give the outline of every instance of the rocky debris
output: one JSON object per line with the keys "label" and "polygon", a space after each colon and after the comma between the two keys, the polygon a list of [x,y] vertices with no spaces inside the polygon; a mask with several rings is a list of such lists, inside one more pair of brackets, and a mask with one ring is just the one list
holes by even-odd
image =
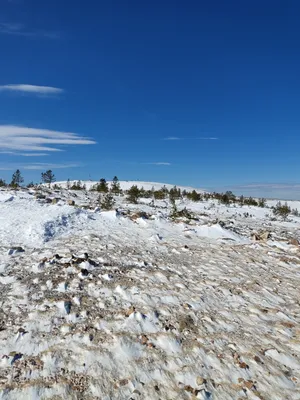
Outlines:
{"label": "rocky debris", "polygon": [[128,317],[133,313],[134,313],[136,309],[134,308],[136,307],[132,306],[127,310],[125,312],[125,316]]}
{"label": "rocky debris", "polygon": [[64,301],[64,307],[67,314],[70,314],[72,305],[72,302],[70,301]]}
{"label": "rocky debris", "polygon": [[11,247],[8,252],[8,255],[13,255],[18,253],[22,253],[26,251],[20,246],[14,246],[16,247]]}
{"label": "rocky debris", "polygon": [[259,358],[256,354],[254,357],[254,360],[258,363],[263,364],[263,362],[260,357]]}
{"label": "rocky debris", "polygon": [[152,216],[153,215],[146,213],[148,212],[140,211],[129,215],[129,218],[133,221],[135,221],[140,218],[147,220],[151,218]]}
{"label": "rocky debris", "polygon": [[140,339],[140,343],[144,345],[148,344],[148,340],[149,340],[147,336],[146,335],[142,335]]}
{"label": "rocky debris", "polygon": [[201,390],[191,387],[193,386],[188,385],[184,385],[184,388],[183,389],[187,392],[191,393],[192,395],[197,396],[200,391],[201,393]]}
{"label": "rocky debris", "polygon": [[89,275],[89,271],[87,269],[83,268],[82,270],[81,268],[81,272],[82,276],[86,276],[85,277]]}
{"label": "rocky debris", "polygon": [[35,195],[35,199],[39,200],[43,200],[46,199],[46,195],[45,194],[37,193]]}
{"label": "rocky debris", "polygon": [[53,198],[51,202],[53,205],[57,204],[60,200],[61,199],[56,197],[54,198]]}
{"label": "rocky debris", "polygon": [[198,376],[196,379],[196,383],[199,387],[200,386],[206,383],[206,379],[202,378],[204,377]]}
{"label": "rocky debris", "polygon": [[193,319],[190,315],[186,315],[179,318],[179,331],[182,332],[188,330],[186,331],[191,331],[195,330],[195,323]]}
{"label": "rocky debris", "polygon": [[67,204],[70,206],[75,206],[75,201],[73,200],[68,200]]}
{"label": "rocky debris", "polygon": [[290,244],[298,247],[299,246],[299,242],[296,238],[292,238],[289,242]]}
{"label": "rocky debris", "polygon": [[[0,394],[9,400],[18,396],[17,389],[29,398],[35,389],[46,398],[60,399],[55,391],[62,390],[61,397],[85,399],[118,398],[187,398],[268,398],[278,392],[283,398],[294,399],[299,379],[297,338],[299,333],[297,260],[300,260],[298,248],[288,245],[297,234],[296,228],[284,228],[247,218],[247,225],[242,216],[222,215],[226,229],[235,230],[249,239],[252,231],[272,232],[273,243],[218,243],[210,239],[180,238],[180,233],[189,222],[177,225],[171,235],[158,228],[165,240],[151,245],[134,230],[132,240],[129,230],[139,228],[128,220],[116,219],[116,231],[108,230],[108,217],[102,230],[84,233],[75,231],[73,236],[57,238],[45,247],[28,250],[20,257],[2,257],[0,280],[1,298],[0,321],[0,344],[4,354],[0,364]],[[157,212],[154,220],[145,221],[144,226],[159,224]],[[158,214],[165,224],[172,224],[164,214]],[[263,353],[263,348],[273,348],[279,351]],[[82,204],[82,194],[78,193],[77,204]],[[61,198],[66,203],[69,195],[62,193]],[[288,264],[280,263],[280,257],[286,257]],[[47,207],[47,210],[58,211],[58,207]],[[143,204],[143,211],[148,212],[150,208]],[[139,219],[144,216],[134,209]],[[84,212],[94,218],[99,216]],[[217,218],[206,214],[208,219]]]}
{"label": "rocky debris", "polygon": [[254,233],[251,235],[251,239],[254,241],[266,241],[271,238],[271,233],[268,231],[264,231],[259,233]]}
{"label": "rocky debris", "polygon": [[238,378],[238,382],[240,383],[243,388],[246,388],[250,390],[253,389],[255,389],[255,385],[253,381],[251,380],[246,380],[242,378]]}

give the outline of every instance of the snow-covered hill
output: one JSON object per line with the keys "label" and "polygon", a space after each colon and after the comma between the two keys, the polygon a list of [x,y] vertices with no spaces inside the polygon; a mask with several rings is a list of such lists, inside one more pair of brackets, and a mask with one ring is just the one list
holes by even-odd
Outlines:
{"label": "snow-covered hill", "polygon": [[[294,216],[285,221],[274,219],[270,208],[226,206],[212,200],[194,203],[185,199],[177,201],[177,210],[187,209],[191,217],[170,218],[172,207],[166,200],[152,202],[148,199],[140,199],[139,204],[129,204],[125,197],[117,196],[114,210],[104,211],[99,208],[98,193],[85,191],[49,190],[45,186],[42,190],[0,190],[0,399],[131,399],[135,400],[182,399],[299,399],[300,361],[299,330],[299,289],[300,283],[299,218]],[[121,182],[123,190],[137,183],[147,189],[158,189],[163,185],[143,182]]]}
{"label": "snow-covered hill", "polygon": [[[165,187],[169,190],[174,187],[174,185],[155,182],[132,181],[119,181],[120,187],[123,190],[127,190],[134,185],[135,185],[139,188],[143,188],[142,187],[146,190],[153,190],[151,189],[157,190],[162,189],[160,188]],[[190,191],[194,190],[194,189],[200,193],[206,191],[203,189],[196,189],[192,187],[186,186],[181,186],[179,185],[176,187],[182,190]],[[85,185],[87,190],[88,190],[95,185],[99,183],[98,181],[81,181],[82,184]],[[67,186],[67,181],[60,181],[55,183],[58,185],[64,188],[68,187]],[[78,181],[69,181],[70,186]],[[107,181],[108,185],[112,185],[112,181]]]}

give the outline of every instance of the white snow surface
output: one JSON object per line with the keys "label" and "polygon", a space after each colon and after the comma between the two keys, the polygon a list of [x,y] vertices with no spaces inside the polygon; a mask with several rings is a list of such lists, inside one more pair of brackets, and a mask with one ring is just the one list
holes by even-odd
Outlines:
{"label": "white snow surface", "polygon": [[[300,400],[300,363],[299,294],[300,280],[299,217],[291,217],[286,221],[274,219],[270,208],[223,206],[212,200],[195,203],[185,200],[177,200],[178,211],[186,207],[194,217],[170,219],[171,206],[168,201],[154,201],[141,198],[138,205],[129,204],[124,196],[115,196],[115,210],[103,211],[97,207],[98,193],[84,191],[52,190],[43,187],[44,198],[37,198],[35,190],[0,190],[0,399],[105,399],[157,400],[162,399],[291,399]],[[271,234],[267,240],[253,241],[251,236],[267,231]],[[164,185],[143,182],[141,187],[158,189]],[[76,206],[68,206],[68,200],[75,200]],[[298,202],[291,202],[291,208],[298,208]],[[138,183],[129,182],[126,188]]]}

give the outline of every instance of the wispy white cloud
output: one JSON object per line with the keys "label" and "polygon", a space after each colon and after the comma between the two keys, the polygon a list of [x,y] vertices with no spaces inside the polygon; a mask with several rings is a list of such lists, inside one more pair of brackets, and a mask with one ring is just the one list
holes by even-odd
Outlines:
{"label": "wispy white cloud", "polygon": [[199,140],[218,140],[218,138],[214,137],[200,137],[195,139]]}
{"label": "wispy white cloud", "polygon": [[9,151],[0,151],[0,154],[7,154],[19,156],[30,157],[38,157],[47,156],[50,154],[44,153],[25,153]]}
{"label": "wispy white cloud", "polygon": [[241,185],[235,186],[236,188],[255,189],[262,189],[260,188],[269,189],[291,189],[295,188],[296,189],[300,189],[300,184],[296,184],[280,183],[265,183],[267,184],[261,183],[257,183],[259,184],[253,184]]}
{"label": "wispy white cloud", "polygon": [[32,164],[26,164],[22,165],[18,164],[0,164],[0,170],[5,171],[13,171],[17,169],[26,170],[36,170],[57,169],[63,169],[81,167],[84,165],[80,163],[65,163],[61,164],[43,163],[34,163]]}
{"label": "wispy white cloud", "polygon": [[146,163],[144,164],[150,165],[165,166],[169,166],[172,164],[168,162],[148,162],[150,163]]}
{"label": "wispy white cloud", "polygon": [[188,140],[218,140],[218,138],[214,137],[187,137],[183,138],[177,137],[165,137],[167,138],[163,138],[163,140],[167,141],[171,141]]}
{"label": "wispy white cloud", "polygon": [[259,197],[263,197],[272,199],[291,200],[300,200],[300,183],[292,183],[286,182],[276,183],[266,183],[262,182],[260,183],[254,183],[235,185],[219,187],[209,188],[207,189],[213,191],[224,192],[228,190],[232,190],[235,194],[240,195],[242,194],[246,196]]}
{"label": "wispy white cloud", "polygon": [[42,86],[26,84],[8,84],[6,85],[0,85],[0,91],[18,92],[22,93],[26,93],[40,95],[47,95],[60,94],[64,92],[64,90],[63,89],[49,86]]}
{"label": "wispy white cloud", "polygon": [[21,152],[25,154],[24,151],[26,152],[54,152],[63,151],[61,148],[55,147],[61,145],[86,145],[97,144],[94,140],[77,135],[76,133],[55,131],[44,129],[39,129],[21,126],[9,125],[0,125],[0,151],[6,151]]}
{"label": "wispy white cloud", "polygon": [[60,164],[42,163],[36,163],[32,164],[24,165],[22,168],[26,170],[33,170],[52,169],[60,169],[71,168],[82,167],[83,165],[79,163]]}
{"label": "wispy white cloud", "polygon": [[22,24],[18,23],[4,22],[0,22],[0,34],[31,37],[43,37],[51,39],[55,39],[59,38],[59,34],[57,32],[53,32],[41,30],[29,30]]}

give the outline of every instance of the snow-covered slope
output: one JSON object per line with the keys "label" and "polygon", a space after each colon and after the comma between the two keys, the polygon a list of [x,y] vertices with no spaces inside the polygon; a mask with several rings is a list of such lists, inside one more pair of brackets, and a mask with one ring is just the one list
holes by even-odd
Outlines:
{"label": "snow-covered slope", "polygon": [[[156,190],[158,190],[165,186],[168,190],[174,187],[174,185],[154,182],[131,181],[119,181],[120,186],[122,190],[127,190],[134,185],[135,185],[140,188],[142,188],[142,187],[146,190],[150,190],[153,188]],[[81,183],[85,185],[88,191],[92,186],[100,182],[97,181],[81,181]],[[178,185],[177,187],[181,189],[182,190],[191,191],[195,189],[199,192],[203,192],[206,190],[202,189],[196,189],[192,187],[186,186],[182,186]],[[60,182],[56,182],[56,184],[64,188],[66,188],[67,184],[67,181],[58,181]],[[78,181],[70,181],[71,185]],[[111,185],[113,181],[107,181],[108,184]]]}
{"label": "snow-covered slope", "polygon": [[[185,200],[177,201],[178,211],[186,207],[193,214],[191,219],[170,219],[171,205],[166,201],[157,201],[152,205],[149,199],[142,199],[138,205],[128,204],[125,197],[116,197],[116,210],[102,212],[97,205],[98,193],[66,190],[47,192],[44,187],[45,198],[32,191],[0,190],[0,399],[88,399],[122,400],[197,399],[285,399],[298,400],[300,374],[299,315],[300,255],[298,241],[300,237],[299,218],[293,217],[287,221],[273,220],[269,208],[224,206],[212,201],[195,203]],[[265,240],[252,241],[253,232]],[[75,201],[75,206],[68,205],[69,200]]]}

